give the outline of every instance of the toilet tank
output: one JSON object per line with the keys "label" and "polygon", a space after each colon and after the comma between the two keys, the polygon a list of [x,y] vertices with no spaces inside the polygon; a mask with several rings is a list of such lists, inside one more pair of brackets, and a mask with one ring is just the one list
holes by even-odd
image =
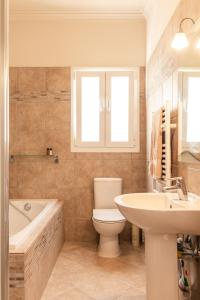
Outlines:
{"label": "toilet tank", "polygon": [[96,209],[103,209],[116,208],[116,206],[114,202],[114,198],[119,195],[122,194],[122,178],[94,178],[94,204]]}

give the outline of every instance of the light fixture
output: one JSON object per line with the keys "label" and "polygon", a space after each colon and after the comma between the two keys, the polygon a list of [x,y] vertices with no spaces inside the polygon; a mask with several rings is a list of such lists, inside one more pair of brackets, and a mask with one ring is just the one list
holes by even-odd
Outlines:
{"label": "light fixture", "polygon": [[[189,46],[189,42],[186,34],[183,30],[182,26],[184,22],[184,21],[188,20],[192,21],[192,22],[194,26],[195,22],[192,18],[185,18],[181,20],[179,27],[179,32],[176,33],[174,37],[172,42],[171,47],[175,49],[183,49],[188,47]],[[200,41],[199,43],[199,48],[200,46]]]}
{"label": "light fixture", "polygon": [[196,45],[196,48],[199,49],[200,49],[200,39],[199,39]]}
{"label": "light fixture", "polygon": [[171,47],[175,49],[183,49],[188,47],[189,46],[189,42],[187,37],[185,33],[183,32],[180,32],[176,33],[172,42]]}

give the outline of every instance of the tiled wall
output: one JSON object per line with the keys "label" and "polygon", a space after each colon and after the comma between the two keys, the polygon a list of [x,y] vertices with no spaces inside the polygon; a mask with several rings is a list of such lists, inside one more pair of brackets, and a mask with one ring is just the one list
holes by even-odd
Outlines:
{"label": "tiled wall", "polygon": [[[48,146],[52,146],[55,153],[59,155],[60,164],[55,164],[51,161],[44,158],[17,158],[15,162],[10,165],[10,198],[57,198],[64,201],[64,211],[66,239],[70,240],[87,241],[96,239],[96,232],[94,231],[91,219],[93,206],[93,177],[104,176],[119,176],[123,178],[124,192],[141,192],[146,190],[146,141],[145,131],[146,127],[145,100],[145,69],[141,67],[140,72],[141,87],[140,90],[140,103],[141,107],[140,118],[140,136],[141,152],[136,154],[126,153],[74,153],[70,152],[70,68],[18,68],[10,68],[10,154],[44,154]],[[129,228],[124,232],[124,237],[129,237]]]}
{"label": "tiled wall", "polygon": [[[194,36],[189,37],[193,39],[191,45],[188,49],[178,52],[171,48],[170,44],[174,35],[178,30],[180,21],[185,17],[190,17],[196,20],[200,17],[200,0],[182,0],[176,10],[164,32],[147,66],[147,135],[147,153],[149,158],[150,146],[150,136],[152,112],[158,109],[167,100],[171,100],[172,104],[172,122],[177,124],[178,120],[177,107],[177,79],[175,70],[179,67],[200,66],[199,51],[194,51],[195,43]],[[173,155],[173,175],[178,175],[183,176],[186,180],[189,191],[200,194],[200,164],[189,164],[179,163],[177,160],[178,130],[177,128],[173,133],[173,147],[172,151]],[[185,24],[184,27],[187,31],[187,26],[191,26],[191,24]],[[149,178],[149,190],[151,187],[151,178]]]}

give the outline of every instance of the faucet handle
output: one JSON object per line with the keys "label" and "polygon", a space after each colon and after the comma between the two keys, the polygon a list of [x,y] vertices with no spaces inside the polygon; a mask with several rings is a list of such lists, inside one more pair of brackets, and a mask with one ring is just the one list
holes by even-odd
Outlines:
{"label": "faucet handle", "polygon": [[163,183],[161,182],[172,181],[184,181],[183,177],[174,177],[170,178],[164,178],[160,179],[162,178],[158,178],[155,180],[159,182]]}
{"label": "faucet handle", "polygon": [[166,180],[174,181],[177,180],[182,180],[184,178],[182,177],[173,177],[169,178],[166,178]]}
{"label": "faucet handle", "polygon": [[165,178],[165,181],[172,181],[181,182],[185,182],[184,178],[180,176],[179,177]]}

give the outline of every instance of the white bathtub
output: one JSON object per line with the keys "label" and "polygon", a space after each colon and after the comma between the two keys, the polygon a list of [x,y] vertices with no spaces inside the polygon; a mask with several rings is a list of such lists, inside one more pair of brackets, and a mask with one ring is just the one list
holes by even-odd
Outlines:
{"label": "white bathtub", "polygon": [[25,242],[33,236],[36,231],[38,232],[38,228],[41,228],[45,221],[46,217],[52,210],[53,212],[53,207],[57,205],[58,200],[54,199],[26,199],[20,200],[16,199],[14,200],[10,200],[9,213],[9,250],[15,250],[21,247]]}
{"label": "white bathtub", "polygon": [[64,242],[63,203],[64,202],[52,199],[27,199],[23,200],[10,200],[10,234],[9,257],[9,300],[37,300],[41,299],[42,294]]}

